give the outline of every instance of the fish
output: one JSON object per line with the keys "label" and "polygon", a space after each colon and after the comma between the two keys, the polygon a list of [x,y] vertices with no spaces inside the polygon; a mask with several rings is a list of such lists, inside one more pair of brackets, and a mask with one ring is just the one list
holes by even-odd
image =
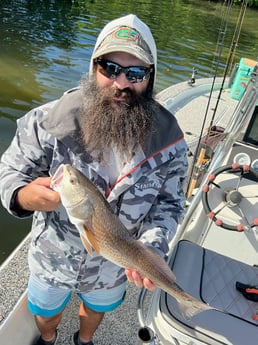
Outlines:
{"label": "fish", "polygon": [[70,220],[78,229],[83,244],[88,253],[92,255],[93,250],[106,259],[121,267],[136,270],[142,278],[148,278],[159,288],[163,290],[176,299],[182,314],[185,319],[189,319],[195,315],[203,311],[215,308],[199,300],[185,292],[176,282],[176,277],[165,260],[139,240],[132,237],[132,236],[116,214],[113,211],[109,203],[94,183],[78,170],[69,164],[61,164],[56,171],[51,180],[51,188],[59,192],[62,204],[65,208]]}

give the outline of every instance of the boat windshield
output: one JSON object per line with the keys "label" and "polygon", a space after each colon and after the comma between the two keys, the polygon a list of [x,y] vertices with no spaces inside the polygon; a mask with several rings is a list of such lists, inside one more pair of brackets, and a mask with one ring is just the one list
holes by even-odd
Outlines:
{"label": "boat windshield", "polygon": [[254,112],[251,120],[247,128],[243,141],[249,144],[254,145],[258,147],[258,105],[257,105]]}

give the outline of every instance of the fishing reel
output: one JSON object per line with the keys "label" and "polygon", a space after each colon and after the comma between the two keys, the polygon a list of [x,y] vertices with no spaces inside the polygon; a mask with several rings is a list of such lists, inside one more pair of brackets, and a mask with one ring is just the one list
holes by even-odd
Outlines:
{"label": "fishing reel", "polygon": [[[258,201],[258,196],[256,187],[252,188],[254,184],[249,185],[250,181],[254,180],[256,185],[258,178],[258,174],[254,169],[247,165],[240,165],[235,163],[233,164],[220,167],[208,176],[208,181],[202,188],[202,201],[205,212],[210,219],[218,226],[228,230],[241,232],[247,229],[253,228],[258,226],[258,218],[252,216],[257,215],[257,209],[252,201],[256,201],[256,206]],[[249,182],[249,183],[240,183],[244,180]],[[233,220],[231,225],[228,220]]]}

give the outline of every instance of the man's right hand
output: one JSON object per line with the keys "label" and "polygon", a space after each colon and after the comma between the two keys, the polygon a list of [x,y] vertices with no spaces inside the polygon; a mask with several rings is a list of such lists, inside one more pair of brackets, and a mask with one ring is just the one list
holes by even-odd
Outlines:
{"label": "man's right hand", "polygon": [[44,211],[46,212],[55,210],[58,205],[61,201],[59,193],[50,189],[51,177],[39,177],[25,186],[19,189],[17,194],[16,201],[20,208],[29,211]]}

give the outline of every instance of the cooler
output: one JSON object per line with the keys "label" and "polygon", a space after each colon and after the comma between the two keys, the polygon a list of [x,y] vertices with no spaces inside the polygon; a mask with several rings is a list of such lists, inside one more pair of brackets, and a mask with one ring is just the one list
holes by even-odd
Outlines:
{"label": "cooler", "polygon": [[241,58],[240,60],[239,67],[234,78],[232,86],[231,85],[231,90],[230,94],[231,98],[238,100],[241,99],[242,96],[245,90],[250,79],[255,66],[257,63],[257,61],[245,58]]}

